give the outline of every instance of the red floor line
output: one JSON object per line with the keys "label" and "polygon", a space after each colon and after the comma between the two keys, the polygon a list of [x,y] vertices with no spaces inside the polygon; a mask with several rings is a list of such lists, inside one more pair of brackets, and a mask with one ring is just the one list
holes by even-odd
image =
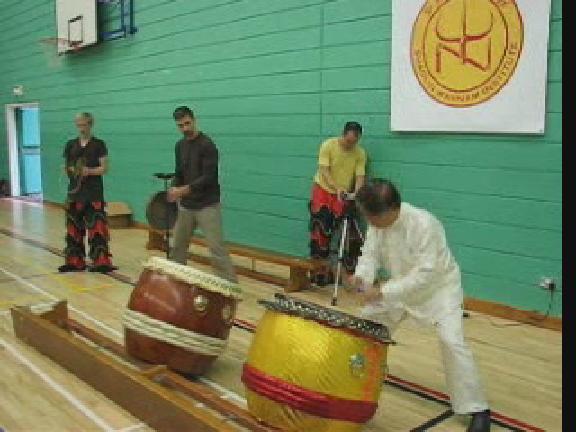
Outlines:
{"label": "red floor line", "polygon": [[545,430],[536,426],[509,417],[497,412],[492,412],[490,416],[504,423],[512,425],[523,429],[527,431],[536,432],[545,432]]}
{"label": "red floor line", "polygon": [[450,397],[446,394],[439,391],[434,390],[418,384],[405,380],[393,375],[387,375],[387,379],[398,384],[418,390],[444,401],[449,401]]}

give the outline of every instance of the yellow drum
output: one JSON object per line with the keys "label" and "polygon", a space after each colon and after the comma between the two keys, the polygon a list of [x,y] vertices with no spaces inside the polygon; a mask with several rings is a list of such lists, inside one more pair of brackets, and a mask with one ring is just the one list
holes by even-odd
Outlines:
{"label": "yellow drum", "polygon": [[268,310],[258,325],[243,372],[242,380],[246,388],[249,411],[261,421],[284,431],[297,432],[358,432],[375,414],[386,370],[387,348],[391,341],[388,329],[383,325],[351,316],[337,311],[277,294],[274,302],[260,301]]}

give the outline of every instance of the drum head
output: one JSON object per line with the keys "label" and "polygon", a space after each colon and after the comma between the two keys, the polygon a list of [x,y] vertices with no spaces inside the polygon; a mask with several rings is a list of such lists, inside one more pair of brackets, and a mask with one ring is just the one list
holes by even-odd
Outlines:
{"label": "drum head", "polygon": [[389,329],[383,324],[353,316],[339,311],[277,293],[273,301],[259,300],[258,303],[269,310],[299,317],[305,319],[315,321],[321,324],[334,328],[338,328],[350,331],[378,342],[389,344],[395,344],[390,335]]}
{"label": "drum head", "polygon": [[163,230],[172,229],[174,226],[177,218],[178,208],[176,203],[169,203],[167,200],[167,192],[161,191],[152,196],[147,206],[146,213],[148,223],[153,229]]}
{"label": "drum head", "polygon": [[238,300],[242,300],[242,291],[240,285],[214,275],[189,266],[177,263],[162,257],[152,256],[143,265],[144,269],[150,270],[154,272],[166,275],[175,280],[190,285],[196,286],[206,291],[219,294],[223,296]]}

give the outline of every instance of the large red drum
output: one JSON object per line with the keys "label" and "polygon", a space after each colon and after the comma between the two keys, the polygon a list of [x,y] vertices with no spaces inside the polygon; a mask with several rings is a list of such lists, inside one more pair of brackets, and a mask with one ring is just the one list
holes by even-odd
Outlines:
{"label": "large red drum", "polygon": [[125,330],[125,346],[128,354],[138,359],[154,364],[162,364],[176,371],[187,374],[198,375],[204,374],[220,354],[224,351],[241,295],[240,287],[236,284],[193,268],[175,263],[159,257],[152,257],[146,263],[130,299],[122,319]]}

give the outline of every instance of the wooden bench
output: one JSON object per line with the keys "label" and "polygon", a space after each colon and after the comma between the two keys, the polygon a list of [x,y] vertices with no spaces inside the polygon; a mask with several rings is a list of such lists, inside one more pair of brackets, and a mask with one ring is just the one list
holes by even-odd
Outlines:
{"label": "wooden bench", "polygon": [[[309,259],[273,252],[268,250],[251,247],[233,243],[227,243],[229,254],[247,258],[251,260],[251,268],[235,265],[236,270],[238,274],[250,277],[264,282],[278,285],[284,287],[286,292],[294,292],[304,290],[310,288],[309,272],[316,267],[313,261]],[[148,228],[149,238],[146,246],[148,250],[158,250],[167,251],[167,246],[165,232]],[[284,278],[256,270],[256,263],[257,261],[288,267],[289,269],[289,276],[287,280]],[[210,260],[208,257],[192,253],[190,253],[190,260],[204,264],[209,264]],[[192,243],[203,247],[207,246],[205,240],[200,238],[193,238]]]}
{"label": "wooden bench", "polygon": [[128,205],[122,202],[107,202],[106,205],[106,210],[108,222],[110,228],[128,228],[133,225],[132,212]]}

